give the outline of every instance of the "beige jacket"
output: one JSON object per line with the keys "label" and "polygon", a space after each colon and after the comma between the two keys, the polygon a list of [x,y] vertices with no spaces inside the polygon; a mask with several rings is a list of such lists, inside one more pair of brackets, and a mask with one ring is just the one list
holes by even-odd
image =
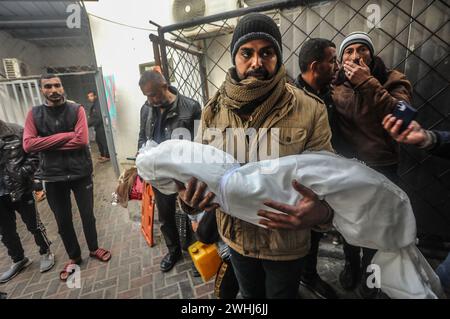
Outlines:
{"label": "beige jacket", "polygon": [[[298,88],[286,83],[285,91],[280,100],[260,126],[269,130],[273,128],[279,128],[279,137],[275,137],[275,141],[279,140],[279,156],[295,155],[307,150],[313,151],[324,150],[333,151],[330,141],[331,137],[331,132],[328,122],[327,113],[324,105],[320,99],[304,90]],[[256,226],[230,216],[219,210],[216,213],[219,232],[224,241],[233,249],[246,256],[262,259],[273,260],[293,260],[304,256],[308,253],[310,244],[310,230],[270,230]],[[234,152],[227,149],[227,142],[222,148],[219,144],[218,132],[222,134],[222,140],[226,141],[227,128],[247,128],[249,122],[245,122],[232,111],[210,102],[203,110],[199,132],[195,141],[218,147],[238,158]],[[267,145],[268,134],[259,131],[258,137],[259,143],[253,142],[243,134],[237,133],[235,141],[241,145],[245,145],[245,161],[252,158],[252,154],[257,154],[258,146]],[[206,124],[205,117],[211,120]],[[207,128],[216,128],[212,132]],[[267,148],[271,149],[270,143]],[[258,160],[261,159],[255,155]]]}

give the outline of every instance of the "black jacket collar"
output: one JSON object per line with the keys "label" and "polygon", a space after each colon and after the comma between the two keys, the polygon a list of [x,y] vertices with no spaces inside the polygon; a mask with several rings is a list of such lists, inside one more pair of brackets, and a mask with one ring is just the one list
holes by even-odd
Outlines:
{"label": "black jacket collar", "polygon": [[299,76],[295,79],[294,83],[296,87],[305,89],[309,92],[323,99],[323,97],[327,95],[329,93],[330,89],[330,87],[328,86],[321,92],[316,91],[316,90],[309,85],[303,78],[300,73]]}

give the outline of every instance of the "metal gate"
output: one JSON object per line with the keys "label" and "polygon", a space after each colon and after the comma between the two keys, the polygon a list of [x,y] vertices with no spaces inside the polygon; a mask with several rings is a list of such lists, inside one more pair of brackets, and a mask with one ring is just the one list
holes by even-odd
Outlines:
{"label": "metal gate", "polygon": [[[206,69],[204,63],[205,56],[203,52],[194,47],[189,46],[164,39],[160,41],[160,38],[152,34],[149,39],[153,42],[155,65],[164,65],[163,70],[165,77],[169,79],[172,84],[176,86],[180,93],[184,95],[192,98],[200,102],[206,103],[209,97],[207,86],[203,85],[207,80]],[[165,53],[161,57],[161,50]]]}
{"label": "metal gate", "polygon": [[[282,36],[283,61],[291,79],[299,74],[298,52],[303,43],[310,38],[319,37],[331,39],[338,47],[347,33],[358,30],[368,32],[373,40],[377,55],[383,59],[387,66],[404,72],[413,85],[413,102],[419,113],[417,120],[427,129],[450,130],[450,96],[449,83],[450,71],[449,50],[450,28],[449,19],[450,13],[448,1],[433,0],[389,0],[385,1],[363,0],[312,1],[286,0],[266,3],[163,27],[151,22],[158,27],[158,35],[151,35],[156,63],[161,65],[164,75],[181,88],[180,92],[204,103],[220,86],[231,63],[229,46],[233,30],[238,18],[249,12],[261,12],[273,18],[279,26]],[[409,194],[416,216],[419,234],[424,238],[437,235],[450,241],[450,162],[433,157],[414,147],[401,146],[399,173],[403,189]],[[249,4],[257,1],[244,1]]]}
{"label": "metal gate", "polygon": [[6,122],[16,123],[23,126],[29,109],[34,105],[42,104],[42,99],[39,90],[38,79],[30,79],[26,80],[22,80],[4,81],[0,82],[0,119]]}

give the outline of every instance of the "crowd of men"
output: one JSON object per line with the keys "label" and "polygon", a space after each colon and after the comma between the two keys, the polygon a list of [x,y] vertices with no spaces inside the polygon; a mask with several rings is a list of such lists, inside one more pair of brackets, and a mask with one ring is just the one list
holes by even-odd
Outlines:
{"label": "crowd of men", "polygon": [[[140,111],[139,150],[149,139],[159,143],[171,138],[175,128],[186,128],[197,142],[214,145],[214,141],[205,131],[209,128],[230,128],[279,129],[279,156],[295,155],[307,151],[331,151],[350,158],[357,158],[392,181],[398,183],[397,167],[399,162],[398,143],[413,144],[437,156],[449,158],[450,132],[424,130],[415,120],[401,133],[402,120],[391,115],[399,101],[411,103],[412,87],[405,75],[398,71],[389,69],[380,58],[369,35],[363,32],[354,32],[345,37],[339,48],[330,40],[319,38],[310,39],[303,44],[299,53],[300,74],[289,84],[282,58],[282,36],[276,23],[265,14],[251,13],[241,18],[234,31],[230,47],[232,64],[223,83],[212,99],[202,109],[197,101],[183,95],[170,85],[158,70],[143,72],[138,86],[147,98]],[[92,162],[88,142],[88,123],[95,128],[101,162],[110,158],[95,92],[89,92],[89,100],[93,104],[88,121],[83,107],[66,99],[60,77],[49,75],[41,78],[40,85],[46,103],[31,108],[23,128],[0,121],[0,225],[2,240],[13,263],[10,270],[0,275],[0,283],[7,282],[32,262],[25,255],[16,229],[15,210],[20,214],[29,231],[33,234],[41,256],[40,271],[44,272],[52,268],[55,262],[44,227],[40,221],[32,193],[35,170],[39,169],[39,179],[44,182],[48,203],[55,217],[60,235],[69,259],[60,273],[60,280],[67,280],[73,265],[82,263],[81,251],[73,225],[70,193],[74,194],[79,210],[90,256],[104,262],[110,261],[111,253],[98,245],[93,200]],[[319,244],[324,232],[332,229],[333,209],[299,181],[293,181],[291,190],[304,196],[295,206],[269,199],[264,205],[287,214],[276,214],[268,210],[260,210],[262,228],[227,215],[214,200],[215,194],[205,192],[206,184],[193,178],[186,185],[180,184],[178,194],[166,195],[154,189],[162,234],[169,250],[160,263],[161,272],[170,271],[182,255],[175,217],[177,198],[181,208],[191,219],[198,238],[206,242],[221,242],[221,254],[227,267],[220,276],[218,297],[234,298],[239,291],[243,298],[297,298],[299,284],[306,286],[322,298],[338,298],[334,289],[319,276],[317,269]],[[367,269],[376,251],[363,247],[355,247],[344,241],[345,267],[338,277],[342,288],[349,290],[357,288],[362,298],[376,298],[380,291],[367,285]],[[450,256],[436,270],[445,289],[450,289]],[[253,150],[244,136],[237,136],[246,147],[246,159],[252,158]],[[200,120],[200,129],[194,133],[194,120]]]}

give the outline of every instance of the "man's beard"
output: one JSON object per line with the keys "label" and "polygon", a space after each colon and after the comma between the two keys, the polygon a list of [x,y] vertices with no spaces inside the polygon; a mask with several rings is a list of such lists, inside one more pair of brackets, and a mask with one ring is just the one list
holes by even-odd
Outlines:
{"label": "man's beard", "polygon": [[318,84],[321,88],[322,89],[327,86],[328,86],[335,81],[335,76],[336,75],[333,74],[325,76],[317,81]]}
{"label": "man's beard", "polygon": [[56,103],[61,102],[63,99],[63,95],[59,94],[55,93],[57,94],[53,94],[47,95],[47,100],[52,101],[50,102]]}
{"label": "man's beard", "polygon": [[162,103],[155,105],[157,104],[153,104],[154,107],[156,107],[160,108],[165,109],[169,107],[171,103],[167,100],[165,101],[162,102]]}
{"label": "man's beard", "polygon": [[259,79],[267,80],[269,77],[269,73],[265,68],[261,67],[259,68],[250,70],[245,73],[245,78],[253,77]]}

